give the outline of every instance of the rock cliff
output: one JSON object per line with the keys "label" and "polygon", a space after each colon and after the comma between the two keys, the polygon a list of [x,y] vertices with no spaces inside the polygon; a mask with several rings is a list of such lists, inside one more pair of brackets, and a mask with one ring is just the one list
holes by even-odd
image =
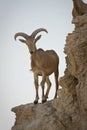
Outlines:
{"label": "rock cliff", "polygon": [[80,15],[78,14],[77,16],[73,17],[72,23],[75,24],[75,28],[73,32],[68,34],[68,36],[66,38],[66,43],[64,48],[64,52],[66,55],[66,67],[64,76],[60,78],[59,84],[63,88],[58,90],[58,99],[57,99],[50,101],[47,102],[43,104],[36,104],[38,105],[31,104],[21,105],[14,108],[12,110],[16,115],[16,120],[14,125],[12,128],[12,130],[87,130],[87,13]]}

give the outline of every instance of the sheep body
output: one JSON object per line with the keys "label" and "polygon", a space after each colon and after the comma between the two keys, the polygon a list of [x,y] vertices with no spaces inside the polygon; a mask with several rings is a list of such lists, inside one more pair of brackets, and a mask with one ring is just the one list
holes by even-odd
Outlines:
{"label": "sheep body", "polygon": [[56,68],[57,70],[58,66],[58,57],[54,50],[47,50],[45,51],[41,49],[38,49],[36,52],[31,55],[31,67],[33,72],[38,71],[38,75],[42,76],[41,72],[43,71],[46,76],[48,76],[54,72]]}
{"label": "sheep body", "polygon": [[[35,30],[31,35],[31,36],[28,35],[24,33],[16,33],[14,37],[16,41],[16,37],[21,36],[24,38],[25,38],[25,40],[23,39],[19,39],[21,42],[26,43],[27,47],[28,46],[29,51],[31,55],[31,70],[33,71],[34,75],[34,82],[36,90],[36,96],[34,102],[36,105],[38,102],[39,97],[38,90],[38,86],[39,88],[38,81],[38,76],[42,76],[42,80],[40,84],[42,88],[42,102],[43,104],[46,100],[47,102],[47,100],[49,93],[51,85],[50,79],[49,78],[49,74],[50,76],[53,72],[54,73],[56,88],[54,99],[55,98],[57,97],[57,92],[59,84],[58,83],[58,79],[59,71],[58,73],[59,58],[57,54],[54,50],[48,50],[44,51],[43,49],[37,49],[36,47],[36,43],[41,37],[41,35],[40,35],[35,38],[35,36],[36,36],[38,32],[43,31],[47,32],[47,30],[43,28],[42,28]],[[46,81],[48,87],[47,88],[46,95],[44,91],[45,84]]]}

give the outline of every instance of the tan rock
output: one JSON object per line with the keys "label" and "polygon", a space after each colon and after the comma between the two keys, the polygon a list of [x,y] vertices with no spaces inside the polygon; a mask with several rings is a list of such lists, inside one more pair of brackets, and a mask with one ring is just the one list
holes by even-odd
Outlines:
{"label": "tan rock", "polygon": [[61,87],[63,88],[58,90],[58,98],[54,100],[46,102],[47,103],[35,105],[33,104],[29,104],[21,105],[12,109],[13,113],[14,111],[16,115],[16,118],[15,123],[11,130],[87,130],[87,14],[83,14],[85,15],[78,16],[73,19],[73,23],[75,24],[75,28],[73,32],[68,34],[68,36],[66,38],[66,44],[64,50],[65,54],[67,55],[66,58],[66,67],[65,72],[63,77],[61,77],[59,83]]}

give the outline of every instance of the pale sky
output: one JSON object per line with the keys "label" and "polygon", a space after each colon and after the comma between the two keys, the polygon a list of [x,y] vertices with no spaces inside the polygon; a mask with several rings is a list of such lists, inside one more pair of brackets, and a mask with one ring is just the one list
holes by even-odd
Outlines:
{"label": "pale sky", "polygon": [[[43,48],[44,50],[49,49],[53,49],[56,51],[60,58],[60,64],[59,69],[60,75],[59,77],[63,76],[66,64],[65,63],[65,55],[63,51],[64,46],[66,42],[65,40],[68,33],[70,33],[73,31],[74,27],[71,22],[72,20],[72,14],[71,16],[72,8],[72,0],[0,0],[0,53],[0,104],[0,130],[10,130],[14,123],[15,117],[14,113],[11,112],[11,108],[19,105],[28,103],[32,103],[35,97],[35,90],[33,80],[33,75],[31,71],[30,73],[30,55],[27,46],[21,43],[17,40],[16,42],[14,39],[14,34],[18,32],[24,32],[28,34],[30,34],[36,29],[42,27],[47,29],[48,30],[48,34],[44,33],[40,33],[42,34],[42,38],[37,42],[37,48]],[[54,82],[50,91],[49,100],[53,98],[55,89]],[[51,76],[51,79],[53,83],[54,81],[53,76]],[[40,95],[40,99],[41,97],[41,89],[39,93]]]}

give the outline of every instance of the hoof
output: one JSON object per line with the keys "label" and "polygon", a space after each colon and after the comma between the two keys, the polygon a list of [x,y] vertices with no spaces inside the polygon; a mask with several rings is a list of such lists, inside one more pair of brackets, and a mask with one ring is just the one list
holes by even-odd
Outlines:
{"label": "hoof", "polygon": [[41,103],[44,103],[48,100],[45,99],[41,101],[43,102]]}
{"label": "hoof", "polygon": [[57,97],[54,97],[54,99],[57,99]]}
{"label": "hoof", "polygon": [[38,104],[38,100],[37,102],[35,99],[34,104]]}

